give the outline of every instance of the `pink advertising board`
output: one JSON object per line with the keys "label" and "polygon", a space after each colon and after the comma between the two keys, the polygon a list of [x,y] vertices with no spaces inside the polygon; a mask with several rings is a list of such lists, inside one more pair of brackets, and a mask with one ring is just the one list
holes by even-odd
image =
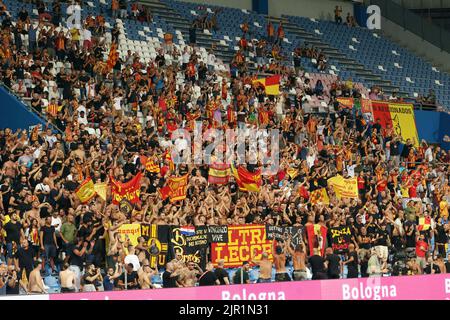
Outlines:
{"label": "pink advertising board", "polygon": [[284,282],[265,284],[236,285],[184,288],[123,291],[97,292],[65,294],[49,294],[49,300],[443,300],[450,299],[450,274],[434,275],[370,278],[331,280],[322,280],[295,282]]}

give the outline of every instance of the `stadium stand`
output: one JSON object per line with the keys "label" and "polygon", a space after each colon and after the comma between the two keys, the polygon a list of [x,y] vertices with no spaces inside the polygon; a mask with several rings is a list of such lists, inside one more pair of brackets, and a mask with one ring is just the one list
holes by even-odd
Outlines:
{"label": "stadium stand", "polygon": [[[117,18],[112,18],[111,3],[103,0],[89,0],[82,3],[81,19],[84,23],[91,17],[103,17],[105,31],[91,37],[102,39],[103,45],[94,44],[92,51],[85,46],[83,60],[89,54],[96,55],[95,66],[86,64],[74,72],[76,59],[83,53],[74,53],[77,49],[66,48],[67,57],[59,58],[57,53],[46,61],[55,66],[43,65],[37,72],[33,60],[45,59],[42,55],[28,58],[27,77],[14,79],[7,62],[9,53],[15,57],[22,48],[2,48],[0,58],[4,61],[2,83],[15,95],[34,108],[30,111],[38,117],[43,128],[47,121],[49,128],[38,133],[28,125],[30,133],[15,136],[4,127],[2,131],[2,221],[2,256],[7,260],[14,260],[12,253],[17,254],[18,248],[10,241],[16,227],[10,222],[16,209],[20,214],[18,220],[26,223],[27,238],[37,249],[36,257],[44,258],[45,292],[61,292],[61,279],[58,274],[64,266],[61,260],[56,266],[49,263],[49,257],[70,262],[79,281],[81,277],[80,269],[88,268],[91,262],[100,268],[104,278],[120,278],[116,269],[109,275],[103,257],[99,258],[95,255],[109,250],[97,232],[92,231],[92,221],[77,220],[77,236],[84,227],[84,235],[78,244],[74,238],[70,247],[58,237],[58,244],[65,249],[52,252],[53,244],[44,244],[32,237],[33,228],[23,216],[25,212],[46,211],[47,218],[56,213],[51,223],[67,216],[68,211],[77,216],[87,216],[87,210],[96,211],[89,216],[99,224],[99,229],[116,237],[116,222],[122,223],[126,220],[131,224],[134,216],[103,221],[104,214],[91,208],[85,208],[75,196],[90,174],[98,180],[112,179],[114,175],[121,176],[123,182],[145,167],[148,163],[141,163],[141,149],[168,142],[165,137],[172,131],[170,120],[183,127],[190,121],[189,116],[199,109],[192,107],[191,98],[201,106],[200,111],[206,111],[214,97],[228,106],[248,104],[247,99],[260,106],[270,105],[268,109],[273,120],[267,121],[255,110],[239,109],[237,124],[245,126],[246,121],[281,129],[289,160],[281,175],[270,182],[279,190],[295,180],[295,192],[302,192],[305,183],[312,192],[318,189],[331,174],[340,173],[355,179],[358,174],[352,161],[369,173],[358,181],[358,199],[342,205],[333,195],[331,202],[340,203],[329,210],[312,206],[306,199],[301,200],[300,206],[307,203],[318,214],[314,226],[324,223],[324,214],[329,224],[332,215],[343,215],[344,224],[350,223],[356,229],[356,217],[366,217],[362,211],[371,211],[371,218],[367,213],[367,222],[377,236],[373,241],[373,247],[384,247],[375,253],[363,252],[361,257],[367,267],[369,257],[379,255],[383,263],[377,263],[377,275],[389,275],[403,273],[418,274],[431,267],[421,251],[427,251],[442,273],[446,268],[448,251],[448,224],[448,172],[449,152],[438,147],[428,145],[426,141],[408,141],[391,128],[382,128],[378,120],[365,118],[353,109],[347,110],[337,98],[345,98],[353,101],[384,100],[401,103],[408,102],[420,104],[420,98],[427,96],[430,89],[434,90],[438,109],[448,109],[450,105],[450,76],[382,36],[364,28],[339,25],[332,22],[291,16],[276,18],[258,14],[250,11],[209,5],[165,0],[149,0],[138,11],[145,13],[141,20],[132,18],[135,4],[126,2],[126,14],[119,13]],[[11,19],[11,24],[16,29],[21,18],[21,10],[25,9],[32,20],[45,19],[45,13],[52,13],[53,1],[41,1],[37,4],[11,0],[2,0]],[[428,233],[422,238],[407,238],[410,257],[419,251],[417,262],[408,259],[409,265],[396,263],[402,259],[406,262],[406,253],[402,258],[395,256],[404,246],[398,238],[405,237],[403,227],[411,229],[411,225],[423,228],[417,231],[438,230],[435,237]],[[256,48],[260,41],[267,38],[269,23],[273,25],[275,35],[282,25],[284,33],[282,38],[275,36],[279,46],[278,60],[273,51],[267,50],[260,62]],[[274,101],[253,87],[257,78],[268,78],[272,76],[277,78],[283,100]],[[294,204],[290,196],[277,198],[272,194],[251,208],[256,221],[256,207],[264,205],[280,213],[275,200],[284,201],[283,206]],[[155,194],[169,179],[158,173],[147,178],[144,190]],[[187,218],[176,218],[166,210],[171,205],[166,201],[154,221],[167,224],[162,215],[170,216],[172,224],[194,224]],[[305,171],[302,180],[288,179],[287,169],[295,159],[301,159]],[[171,69],[181,67],[187,69],[190,63],[194,63],[194,87],[185,100],[184,94],[174,95],[189,87],[188,73]],[[336,276],[344,278],[354,276],[356,255],[351,251],[341,272]],[[214,111],[203,119],[213,126],[218,122],[232,123],[226,109],[219,108],[218,121]],[[197,29],[195,38],[196,61],[191,46],[193,21],[203,17],[212,27]],[[158,171],[170,168],[167,148],[153,147],[159,158]],[[241,51],[244,24],[248,24],[248,31],[244,32],[249,48],[242,53],[245,61],[243,69],[235,67],[237,56]],[[15,43],[23,41],[25,54],[20,59],[26,59],[30,45],[29,32],[20,34],[16,31],[12,37]],[[165,269],[161,268],[155,272],[149,270],[152,285],[159,288],[163,285]],[[99,285],[84,273],[82,287],[104,288],[105,283]],[[417,222],[406,223],[402,212],[415,214],[417,208],[422,206],[426,207],[417,210]],[[405,205],[398,194],[411,192],[405,199],[419,198],[418,203]],[[18,268],[22,275],[27,273],[26,281],[32,282],[30,273],[37,269],[27,266]],[[299,209],[300,225],[311,224],[308,214]],[[255,268],[249,272],[249,282],[260,280],[259,270]],[[151,115],[154,110],[144,112],[144,96],[149,99],[152,108],[161,109]],[[70,37],[72,29],[64,27],[62,23],[54,30]],[[173,45],[179,56],[173,55],[166,42],[168,36],[173,36]],[[199,66],[201,62],[212,68],[200,79]],[[25,198],[29,195],[34,199],[13,204],[8,200],[15,197]],[[24,176],[28,182],[31,175],[34,183],[30,191],[20,180]],[[389,145],[403,148],[389,159]],[[135,256],[128,247],[116,250],[124,256]],[[102,75],[96,68],[106,67],[113,60],[112,69]],[[62,78],[61,74],[67,70],[75,75],[76,80]],[[1,14],[2,30],[7,29],[8,15]],[[110,57],[115,42],[120,62]],[[116,206],[108,204],[108,213],[120,215]],[[308,271],[307,279],[318,279],[318,273]],[[71,184],[70,196],[63,193],[69,190],[60,187],[65,183]],[[60,11],[64,13],[72,5],[62,2]],[[234,274],[239,268],[228,268],[230,280],[234,278]],[[83,252],[83,261],[75,263],[77,253]],[[290,263],[285,272],[292,275],[295,267]],[[49,226],[37,225],[37,229],[51,232]],[[137,268],[131,273],[146,268],[141,259]],[[16,195],[10,186],[18,186],[22,194]],[[100,161],[90,158],[93,153],[105,158]],[[280,273],[273,269],[271,273],[272,279],[277,279]],[[156,124],[155,113],[166,120]],[[91,97],[87,89],[91,83],[95,92]],[[211,94],[200,92],[202,86],[207,86]],[[22,92],[22,81],[29,80],[27,88]],[[46,166],[48,177],[38,172]],[[145,142],[137,141],[145,130]],[[60,150],[52,146],[62,142],[64,146]],[[376,207],[381,207],[388,219],[381,215]],[[86,136],[92,136],[92,145],[85,141]],[[85,142],[91,149],[78,149]],[[446,241],[445,245],[437,240],[437,234]],[[232,223],[244,218],[234,215]],[[68,171],[65,166],[65,162],[73,165]],[[298,223],[285,218],[291,226]],[[51,209],[42,209],[48,201]],[[15,289],[7,289],[6,293],[16,293]],[[140,92],[136,92],[140,85],[146,87]],[[150,207],[149,202],[145,202],[144,211]],[[85,37],[78,39],[80,48]],[[41,4],[48,9],[39,12]],[[195,208],[199,213],[204,203]],[[161,198],[154,198],[155,202],[162,203]],[[45,96],[46,91],[56,102]],[[117,29],[117,44],[113,39]],[[145,77],[153,71],[151,80]],[[360,242],[353,233],[355,244]],[[47,177],[58,181],[49,183]],[[316,113],[325,120],[313,117]],[[17,149],[24,153],[12,154]],[[64,153],[59,162],[59,151]],[[112,286],[118,288],[123,286],[116,283]],[[244,112],[245,120],[238,118]],[[296,170],[300,170],[300,164],[296,163]],[[328,172],[328,162],[333,164]],[[146,80],[151,86],[142,85]],[[374,94],[379,87],[381,94]],[[117,141],[124,136],[124,143]],[[360,203],[367,200],[367,207]],[[265,221],[274,220],[270,215]],[[309,254],[313,256],[313,250],[308,249]],[[360,269],[356,266],[356,278]],[[389,225],[388,231],[381,226]],[[227,84],[216,90],[223,82]],[[189,59],[184,60],[185,51]],[[131,88],[127,85],[135,80]],[[152,140],[155,133],[160,136]],[[76,142],[74,136],[81,136]],[[270,198],[273,203],[265,203]],[[233,224],[226,219],[226,224]],[[379,225],[372,220],[379,220]],[[124,114],[132,120],[125,119]]]}

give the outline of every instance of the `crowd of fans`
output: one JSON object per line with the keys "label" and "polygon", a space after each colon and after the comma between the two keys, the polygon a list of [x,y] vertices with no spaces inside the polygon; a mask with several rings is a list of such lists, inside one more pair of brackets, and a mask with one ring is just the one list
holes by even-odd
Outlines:
{"label": "crowd of fans", "polygon": [[[267,97],[263,89],[252,84],[256,76],[240,70],[230,77],[215,70],[214,64],[201,61],[196,47],[186,46],[181,50],[160,50],[153,62],[143,63],[138,54],[130,52],[109,70],[104,65],[110,41],[117,41],[119,33],[117,27],[108,32],[101,16],[85,21],[82,30],[57,31],[53,13],[47,21],[33,21],[25,10],[14,24],[7,16],[1,26],[0,64],[3,83],[24,99],[49,122],[46,127],[14,131],[6,129],[0,131],[0,294],[37,293],[48,292],[41,278],[50,274],[59,277],[62,292],[153,288],[152,277],[159,272],[150,267],[143,238],[136,247],[118,238],[117,229],[124,223],[143,223],[185,225],[225,225],[258,223],[301,226],[316,223],[329,227],[349,225],[352,231],[352,241],[347,254],[338,257],[329,247],[324,258],[317,252],[309,252],[305,244],[293,249],[288,238],[284,243],[275,245],[273,263],[264,253],[261,260],[245,263],[230,280],[221,260],[216,270],[209,262],[204,270],[194,263],[186,263],[179,257],[167,264],[163,276],[163,287],[173,287],[251,282],[248,273],[251,265],[259,266],[259,282],[271,281],[273,265],[277,272],[276,280],[305,280],[310,270],[313,280],[344,277],[361,277],[400,274],[444,273],[450,271],[447,259],[449,232],[448,217],[450,152],[422,141],[418,148],[410,141],[403,141],[392,128],[382,128],[378,120],[371,122],[353,110],[340,107],[335,98],[341,96],[361,96],[351,81],[334,83],[330,89],[330,103],[335,105],[336,112],[320,115],[304,113],[305,95],[323,95],[321,83],[313,88],[298,64],[295,68],[263,69],[267,73],[280,73],[282,94]],[[169,135],[177,128],[191,129],[195,120],[203,122],[203,128],[255,128],[280,129],[279,170],[264,176],[260,193],[240,192],[233,178],[224,186],[208,185],[208,165],[184,164],[173,166],[167,155],[175,145]],[[87,204],[81,204],[74,191],[85,178],[90,177],[96,182],[108,182],[110,174],[121,182],[128,181],[145,166],[143,158],[152,159],[161,168],[159,173],[146,172],[141,181],[141,201],[128,216],[111,203],[111,193],[105,201],[99,196]],[[359,200],[338,199],[329,187],[330,205],[312,204],[307,200],[311,191],[327,186],[327,179],[339,173],[345,177],[358,177]],[[162,201],[158,192],[170,175],[191,174],[186,199],[181,202]],[[299,48],[295,55],[322,55],[310,48]],[[268,113],[269,122],[262,121],[257,115],[263,110]],[[420,218],[428,218],[428,228],[419,228]],[[294,274],[287,274],[286,264],[293,264]],[[294,178],[288,174],[292,168],[299,172]],[[248,164],[247,169],[252,171],[256,166]],[[260,41],[275,41],[269,37]]]}

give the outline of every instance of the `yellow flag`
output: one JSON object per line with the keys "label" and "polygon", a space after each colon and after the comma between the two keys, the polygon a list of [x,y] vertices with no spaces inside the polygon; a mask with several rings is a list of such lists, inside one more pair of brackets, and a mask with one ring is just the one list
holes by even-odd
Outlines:
{"label": "yellow flag", "polygon": [[332,186],[338,199],[345,198],[358,198],[358,191],[357,180],[356,176],[355,178],[344,179],[341,175],[337,175],[337,176],[331,178],[327,181],[329,186]]}
{"label": "yellow flag", "polygon": [[98,183],[94,185],[94,189],[97,194],[101,198],[105,201],[106,201],[107,191],[108,184],[103,182],[102,183]]}
{"label": "yellow flag", "polygon": [[329,204],[329,198],[327,192],[325,188],[320,188],[322,189],[318,189],[311,192],[309,200],[311,204],[321,203],[324,204]]}
{"label": "yellow flag", "polygon": [[90,201],[96,194],[96,192],[94,188],[94,184],[91,178],[89,176],[88,178],[84,180],[76,190],[75,193],[82,203],[86,203]]}

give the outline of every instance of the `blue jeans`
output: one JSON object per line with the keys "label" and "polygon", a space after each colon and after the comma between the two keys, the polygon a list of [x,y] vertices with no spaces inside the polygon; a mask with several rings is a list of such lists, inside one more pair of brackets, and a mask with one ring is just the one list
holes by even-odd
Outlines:
{"label": "blue jeans", "polygon": [[6,258],[8,259],[13,258],[12,249],[13,251],[13,246],[12,242],[8,242],[7,244],[6,242]]}

